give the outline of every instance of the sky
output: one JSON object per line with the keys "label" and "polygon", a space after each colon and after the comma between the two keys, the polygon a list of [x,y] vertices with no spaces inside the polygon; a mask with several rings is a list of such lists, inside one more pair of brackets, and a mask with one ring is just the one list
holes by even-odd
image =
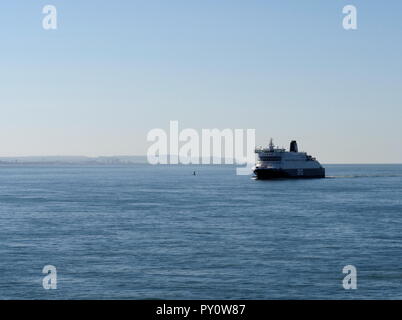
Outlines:
{"label": "sky", "polygon": [[[290,140],[297,139],[300,149],[316,156],[322,163],[402,163],[402,2],[398,0],[379,1],[369,0],[283,0],[279,1],[259,0],[51,0],[45,1],[3,0],[0,4],[0,111],[0,156],[84,155],[88,156],[129,155],[144,155],[151,143],[146,140],[147,133],[154,128],[168,129],[170,120],[179,120],[180,129],[255,128],[257,145],[267,145],[271,136],[276,144],[287,147]],[[58,30],[42,29],[42,8],[47,4],[55,5],[58,13]],[[357,7],[358,30],[347,30],[342,28],[343,7],[349,3]]]}

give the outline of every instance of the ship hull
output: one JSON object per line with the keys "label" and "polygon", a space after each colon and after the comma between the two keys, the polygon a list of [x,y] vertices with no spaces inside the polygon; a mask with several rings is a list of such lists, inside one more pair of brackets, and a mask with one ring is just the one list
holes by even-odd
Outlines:
{"label": "ship hull", "polygon": [[283,169],[261,168],[255,168],[254,172],[257,178],[262,180],[275,179],[308,179],[321,178],[325,178],[325,168],[299,169]]}

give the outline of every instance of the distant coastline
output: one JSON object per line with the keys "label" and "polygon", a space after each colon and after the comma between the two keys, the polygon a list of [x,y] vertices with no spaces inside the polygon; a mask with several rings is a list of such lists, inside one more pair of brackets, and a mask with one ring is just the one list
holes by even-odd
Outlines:
{"label": "distant coastline", "polygon": [[11,164],[16,165],[20,164],[21,165],[56,165],[60,164],[77,165],[116,165],[139,164],[147,164],[147,156],[102,156],[98,157],[76,156],[23,156],[21,157],[0,157],[0,165],[9,165]]}

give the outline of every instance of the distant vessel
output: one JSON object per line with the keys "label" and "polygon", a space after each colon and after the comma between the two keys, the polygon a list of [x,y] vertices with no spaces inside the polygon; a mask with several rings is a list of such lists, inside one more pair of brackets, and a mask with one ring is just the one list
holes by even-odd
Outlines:
{"label": "distant vessel", "polygon": [[258,179],[290,178],[325,178],[325,170],[316,159],[304,152],[299,152],[296,140],[291,141],[289,151],[274,146],[272,139],[271,140],[268,148],[257,148],[255,151],[258,159],[253,170]]}

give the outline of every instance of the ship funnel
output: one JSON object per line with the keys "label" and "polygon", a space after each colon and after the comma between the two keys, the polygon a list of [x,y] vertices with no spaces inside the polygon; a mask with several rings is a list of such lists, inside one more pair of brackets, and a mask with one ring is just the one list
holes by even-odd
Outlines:
{"label": "ship funnel", "polygon": [[298,148],[297,143],[294,139],[292,142],[291,140],[290,147],[290,152],[298,152]]}

